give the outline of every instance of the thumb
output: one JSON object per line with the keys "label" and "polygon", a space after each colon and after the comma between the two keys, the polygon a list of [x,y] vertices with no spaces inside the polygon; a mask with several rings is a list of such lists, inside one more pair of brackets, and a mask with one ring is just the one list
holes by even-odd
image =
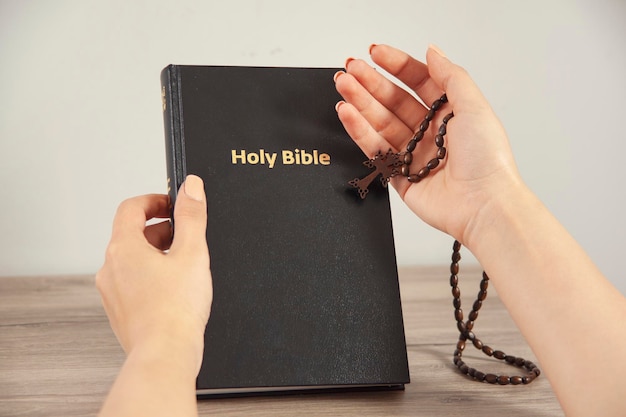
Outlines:
{"label": "thumb", "polygon": [[193,175],[188,175],[179,190],[175,204],[174,211],[174,217],[175,231],[170,251],[176,251],[182,248],[199,248],[206,250],[207,207],[203,181],[200,177]]}
{"label": "thumb", "polygon": [[454,109],[455,113],[466,112],[474,112],[491,108],[479,89],[465,69],[455,64],[436,46],[430,44],[426,56],[430,76],[440,89],[445,92],[449,101]]}

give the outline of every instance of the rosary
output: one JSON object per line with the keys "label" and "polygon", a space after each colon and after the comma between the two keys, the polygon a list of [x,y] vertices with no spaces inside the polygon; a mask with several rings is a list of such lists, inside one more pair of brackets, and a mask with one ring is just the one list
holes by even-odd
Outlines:
{"label": "rosary", "polygon": [[[451,259],[450,272],[450,283],[453,299],[454,315],[460,335],[453,356],[453,362],[461,372],[474,380],[493,384],[508,385],[528,384],[540,375],[540,369],[532,362],[519,357],[512,356],[483,344],[472,331],[483,301],[486,300],[489,277],[483,270],[479,293],[466,322],[461,307],[461,294],[458,285],[458,278],[461,243],[455,240]],[[373,172],[361,179],[355,178],[348,183],[358,190],[359,195],[363,200],[369,192],[368,187],[379,174],[382,185],[386,187],[391,177],[402,174],[410,183],[417,183],[428,176],[446,156],[446,150],[444,143],[448,121],[454,117],[453,112],[448,113],[443,119],[434,139],[437,149],[435,157],[416,173],[411,173],[410,166],[413,160],[413,152],[429,127],[437,112],[448,100],[445,94],[438,99],[434,101],[419,127],[407,144],[405,152],[395,153],[390,149],[387,153],[378,152],[373,158],[362,163],[369,168],[374,168]],[[527,376],[515,376],[499,375],[492,373],[485,373],[468,366],[461,358],[468,341],[477,349],[489,356],[526,370]]]}

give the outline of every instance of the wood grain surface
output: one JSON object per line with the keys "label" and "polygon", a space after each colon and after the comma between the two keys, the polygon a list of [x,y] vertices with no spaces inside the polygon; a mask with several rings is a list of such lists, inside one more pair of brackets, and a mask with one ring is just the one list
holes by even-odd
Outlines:
{"label": "wood grain surface", "polygon": [[[108,325],[92,276],[43,276],[39,277],[0,277],[0,416],[87,416],[96,414],[124,359],[124,355]],[[546,378],[542,376],[528,386],[496,386],[472,381],[458,372],[451,361],[458,335],[453,315],[452,298],[448,281],[448,267],[443,266],[400,268],[400,279],[411,379],[404,391],[307,394],[200,400],[199,415],[242,416],[491,416],[513,415],[523,417],[564,416]],[[537,362],[491,287],[475,328],[476,335],[491,347]],[[486,371],[518,374],[517,370],[486,357],[468,345],[464,357],[469,365]],[[461,272],[460,286],[466,313],[470,310],[478,288],[480,273],[475,267]]]}

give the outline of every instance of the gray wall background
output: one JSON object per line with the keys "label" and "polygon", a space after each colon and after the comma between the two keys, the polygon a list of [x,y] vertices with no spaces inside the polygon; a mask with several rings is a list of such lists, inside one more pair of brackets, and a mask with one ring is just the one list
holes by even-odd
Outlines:
{"label": "gray wall background", "polygon": [[[151,192],[165,192],[166,181],[159,81],[159,71],[168,63],[289,66],[342,66],[347,56],[366,57],[369,43],[390,43],[422,59],[429,43],[435,43],[472,74],[506,126],[522,176],[624,294],[626,285],[622,264],[625,232],[624,210],[626,173],[623,167],[626,136],[624,132],[626,85],[626,3],[618,0],[450,1],[263,1],[14,1],[0,1],[0,275],[94,273],[101,264],[116,206],[125,197]],[[398,262],[402,265],[448,263],[452,240],[413,217],[392,192]]]}

